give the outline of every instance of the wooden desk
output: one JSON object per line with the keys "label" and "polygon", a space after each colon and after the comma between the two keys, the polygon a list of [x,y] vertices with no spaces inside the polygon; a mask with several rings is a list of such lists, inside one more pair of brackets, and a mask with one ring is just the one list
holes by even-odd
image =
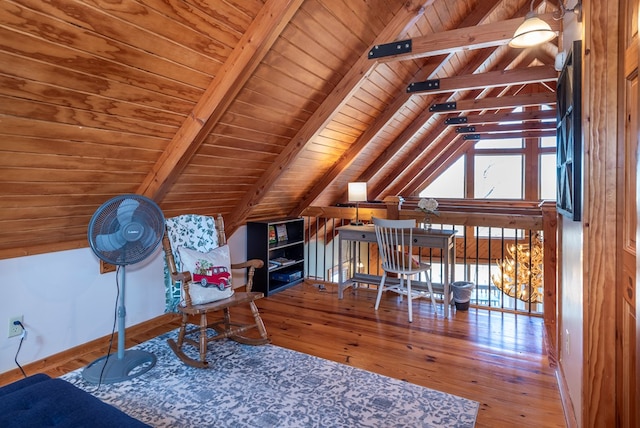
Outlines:
{"label": "wooden desk", "polygon": [[[444,280],[442,284],[432,282],[433,291],[442,292],[444,297],[444,317],[449,318],[450,306],[452,301],[451,297],[450,284],[455,281],[455,230],[440,230],[436,229],[426,230],[416,227],[413,232],[413,246],[418,247],[442,249],[442,264],[444,268]],[[358,283],[379,284],[382,276],[359,273],[357,271],[357,256],[350,259],[352,275],[346,279],[342,268],[343,258],[343,241],[350,243],[356,248],[357,242],[377,243],[374,225],[356,226],[350,225],[337,228],[339,235],[339,241],[338,256],[340,265],[339,272],[338,298],[342,300],[345,289]],[[412,281],[416,288],[427,287],[425,282]],[[388,278],[387,281],[398,281],[394,278]],[[356,254],[356,250],[351,254]]]}

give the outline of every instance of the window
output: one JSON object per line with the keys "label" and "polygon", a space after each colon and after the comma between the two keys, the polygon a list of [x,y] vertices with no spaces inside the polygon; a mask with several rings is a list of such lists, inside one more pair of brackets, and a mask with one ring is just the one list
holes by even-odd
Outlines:
{"label": "window", "polygon": [[479,199],[523,199],[523,155],[475,155],[475,162],[474,193],[474,198]]}
{"label": "window", "polygon": [[518,148],[523,148],[523,143],[522,139],[496,139],[494,140],[481,140],[476,143],[475,146],[476,149],[495,149]]}
{"label": "window", "polygon": [[418,195],[421,197],[444,198],[464,198],[465,181],[464,183],[465,172],[464,168],[465,164],[465,157],[462,156],[441,174],[424,190]]}
{"label": "window", "polygon": [[540,157],[540,199],[552,200],[556,200],[556,183],[557,179],[556,168],[556,154],[542,154]]}

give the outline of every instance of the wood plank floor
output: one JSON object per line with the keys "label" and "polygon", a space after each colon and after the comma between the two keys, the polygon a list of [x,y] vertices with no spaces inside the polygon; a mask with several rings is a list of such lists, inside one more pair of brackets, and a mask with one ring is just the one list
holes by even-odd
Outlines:
{"label": "wood plank floor", "polygon": [[[544,351],[542,318],[473,309],[455,312],[450,320],[443,320],[441,304],[437,306],[437,315],[427,299],[414,301],[414,323],[407,323],[406,301],[399,303],[397,296],[390,293],[384,296],[379,311],[374,311],[375,293],[369,289],[346,290],[344,300],[337,300],[337,290],[329,285],[324,291],[312,284],[301,284],[258,301],[259,306],[273,344],[364,369],[478,401],[480,405],[477,427],[510,427],[515,425],[530,427],[566,427],[554,371],[549,365]],[[57,376],[85,365],[106,353],[105,340],[99,340],[25,367],[27,374],[42,372]],[[127,347],[142,342],[178,326],[178,317],[167,315],[127,330]],[[0,375],[0,384],[5,384],[21,377],[18,370]]]}

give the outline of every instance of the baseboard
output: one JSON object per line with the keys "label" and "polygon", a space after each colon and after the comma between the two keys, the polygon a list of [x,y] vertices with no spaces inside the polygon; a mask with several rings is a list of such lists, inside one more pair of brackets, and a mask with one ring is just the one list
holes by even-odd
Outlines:
{"label": "baseboard", "polygon": [[[94,360],[91,359],[82,364],[83,355],[93,353],[97,350],[104,348],[108,345],[111,338],[111,334],[74,347],[23,366],[24,371],[29,375],[37,373],[46,373],[53,377],[59,376],[87,364]],[[159,316],[127,328],[126,327],[125,334],[127,339],[134,337],[138,335],[142,335],[163,325],[170,325],[173,323],[179,323],[180,315],[173,313],[166,313]],[[0,374],[0,386],[2,386],[23,378],[22,372],[17,368]]]}
{"label": "baseboard", "polygon": [[570,393],[564,372],[562,368],[562,364],[558,364],[555,371],[564,415],[567,428],[579,428],[575,414],[575,410],[571,398]]}

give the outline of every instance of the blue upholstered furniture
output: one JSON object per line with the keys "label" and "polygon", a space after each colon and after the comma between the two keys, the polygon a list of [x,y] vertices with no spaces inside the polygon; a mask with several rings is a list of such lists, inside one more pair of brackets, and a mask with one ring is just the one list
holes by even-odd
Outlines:
{"label": "blue upholstered furniture", "polygon": [[150,427],[145,424],[65,381],[60,379],[53,379],[44,374],[36,374],[0,388],[0,427],[64,427],[75,428],[82,427],[99,428]]}

